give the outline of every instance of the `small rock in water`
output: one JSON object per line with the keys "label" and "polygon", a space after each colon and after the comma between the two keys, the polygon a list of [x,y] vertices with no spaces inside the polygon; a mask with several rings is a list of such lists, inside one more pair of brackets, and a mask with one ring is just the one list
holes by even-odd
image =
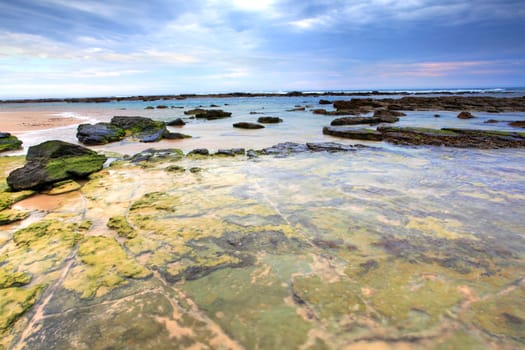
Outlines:
{"label": "small rock in water", "polygon": [[467,111],[464,111],[460,112],[457,116],[457,118],[462,119],[469,119],[476,118],[469,112]]}
{"label": "small rock in water", "polygon": [[167,122],[167,125],[170,126],[182,126],[186,125],[186,122],[180,118],[178,118],[171,121]]}
{"label": "small rock in water", "polygon": [[264,123],[268,124],[275,123],[280,123],[284,121],[280,118],[278,117],[274,117],[268,116],[266,117],[259,117],[257,121],[259,122],[257,123]]}
{"label": "small rock in water", "polygon": [[239,122],[232,125],[236,128],[249,129],[260,129],[264,128],[264,126],[256,123],[244,122]]}
{"label": "small rock in water", "polygon": [[195,149],[189,152],[187,156],[196,155],[208,156],[209,154],[209,150],[204,148],[199,148],[201,149]]}

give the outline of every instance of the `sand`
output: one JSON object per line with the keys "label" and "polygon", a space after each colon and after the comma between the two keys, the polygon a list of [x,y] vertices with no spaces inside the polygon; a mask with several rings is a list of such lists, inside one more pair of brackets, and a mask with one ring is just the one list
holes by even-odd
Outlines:
{"label": "sand", "polygon": [[42,111],[0,111],[0,132],[9,132],[15,134],[29,131],[42,130],[65,126],[79,124],[83,120],[72,117],[64,117],[60,116],[60,112]]}

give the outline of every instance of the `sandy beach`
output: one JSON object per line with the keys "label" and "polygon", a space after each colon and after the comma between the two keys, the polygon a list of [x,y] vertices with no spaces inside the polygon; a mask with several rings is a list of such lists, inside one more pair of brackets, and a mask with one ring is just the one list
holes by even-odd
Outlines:
{"label": "sandy beach", "polygon": [[19,134],[24,132],[49,129],[71,125],[77,124],[81,123],[81,119],[70,117],[64,117],[60,116],[61,112],[39,111],[0,111],[0,131],[5,132],[9,132],[15,134]]}

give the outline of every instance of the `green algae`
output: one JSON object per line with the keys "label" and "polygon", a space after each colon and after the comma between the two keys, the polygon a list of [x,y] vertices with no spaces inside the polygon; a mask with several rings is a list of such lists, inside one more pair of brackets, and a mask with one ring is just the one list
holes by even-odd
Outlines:
{"label": "green algae", "polygon": [[76,181],[72,180],[68,179],[70,180],[66,180],[58,182],[53,184],[53,188],[48,191],[47,194],[52,195],[57,195],[71,192],[79,190],[82,186],[78,183]]}
{"label": "green algae", "polygon": [[171,165],[167,167],[166,166],[166,171],[174,173],[181,173],[185,172],[185,168],[181,166],[177,165]]}
{"label": "green algae", "polygon": [[0,191],[0,210],[3,210],[9,208],[14,204],[18,202],[35,194],[35,191],[29,190],[23,190],[25,191],[10,192],[4,191]]}
{"label": "green algae", "polygon": [[107,224],[108,227],[117,231],[117,234],[121,237],[127,238],[129,239],[134,238],[137,236],[137,232],[133,229],[127,221],[126,217],[124,216],[115,216],[110,218]]}
{"label": "green algae", "polygon": [[474,325],[495,336],[509,336],[525,342],[525,286],[517,286],[511,287],[510,291],[491,296],[485,299],[474,302],[469,309],[467,317]]}
{"label": "green algae", "polygon": [[26,246],[31,249],[35,248],[37,246],[45,245],[47,241],[58,240],[65,243],[67,247],[72,248],[82,236],[80,231],[84,231],[75,224],[70,224],[54,220],[45,220],[43,221],[37,222],[25,228],[16,231],[13,235],[14,242],[19,246]]}
{"label": "green algae", "polygon": [[19,271],[15,271],[14,267],[7,264],[0,267],[0,289],[13,287],[17,287],[25,285],[31,282],[31,275],[27,273]]}
{"label": "green algae", "polygon": [[255,269],[250,267],[243,269],[231,269],[227,268],[216,271],[200,279],[183,284],[182,287],[202,309],[229,334],[230,334],[247,349],[290,349],[297,348],[305,342],[311,325],[298,315],[295,308],[285,301],[289,296],[287,284],[282,285],[282,280],[275,275],[271,273],[254,280]]}
{"label": "green algae", "polygon": [[77,254],[77,258],[80,263],[75,266],[64,282],[64,288],[73,290],[81,294],[81,298],[89,298],[104,295],[112,289],[120,285],[126,283],[127,278],[145,278],[151,275],[149,271],[137,263],[134,259],[130,258],[115,239],[102,236],[91,236],[85,238],[79,242],[79,246]]}
{"label": "green algae", "polygon": [[50,159],[45,166],[45,170],[48,176],[49,180],[54,182],[67,179],[72,176],[77,177],[85,177],[94,172],[101,170],[106,158],[104,155],[92,154],[86,155],[69,157],[54,159]]}
{"label": "green algae", "polygon": [[370,290],[365,299],[388,322],[394,325],[402,332],[408,332],[430,330],[439,324],[443,317],[453,310],[456,305],[462,300],[462,295],[457,288],[456,282],[447,278],[446,270],[438,266],[410,263],[395,260],[379,262],[377,267],[370,269],[363,265],[364,273],[357,275],[355,271],[347,271],[350,277],[359,278],[361,286]]}
{"label": "green algae", "polygon": [[30,213],[28,212],[16,210],[9,209],[5,209],[5,210],[0,211],[0,225],[6,225],[14,222],[23,220],[29,217]]}
{"label": "green algae", "polygon": [[0,332],[5,331],[38,300],[44,287],[43,285],[37,285],[30,288],[24,288],[16,287],[0,289]]}
{"label": "green algae", "polygon": [[299,304],[306,304],[314,308],[321,319],[332,318],[339,319],[345,316],[355,314],[362,314],[364,310],[364,305],[362,301],[360,289],[358,284],[347,279],[342,279],[338,281],[327,282],[317,275],[310,276],[299,276],[293,279],[292,288],[295,301]]}
{"label": "green algae", "polygon": [[18,137],[11,135],[13,136],[3,137],[5,138],[0,138],[0,152],[1,152],[20,149],[22,145],[22,141],[17,138]]}

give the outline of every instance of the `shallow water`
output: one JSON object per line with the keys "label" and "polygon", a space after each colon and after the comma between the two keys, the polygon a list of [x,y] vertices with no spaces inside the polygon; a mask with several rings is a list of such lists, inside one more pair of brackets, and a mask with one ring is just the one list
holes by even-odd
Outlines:
{"label": "shallow water", "polygon": [[[296,97],[279,97],[224,98],[191,98],[184,100],[175,100],[146,102],[140,101],[126,101],[106,103],[53,103],[31,104],[0,104],[0,111],[6,110],[50,112],[59,117],[68,117],[75,116],[82,119],[78,123],[94,123],[98,121],[109,121],[114,115],[143,116],[164,121],[182,118],[188,123],[183,127],[169,127],[170,131],[192,135],[193,139],[175,140],[164,140],[153,144],[124,141],[92,148],[126,154],[134,154],[151,147],[162,148],[180,148],[187,151],[197,148],[206,148],[213,150],[238,147],[258,149],[271,146],[281,142],[309,142],[338,140],[344,143],[357,143],[352,141],[339,139],[322,134],[322,128],[328,125],[336,117],[312,114],[312,110],[317,108],[332,109],[332,105],[319,105],[319,97],[312,96]],[[464,120],[456,118],[458,112],[434,111],[436,112],[407,111],[407,115],[394,125],[437,128],[446,127],[469,128],[513,131],[519,131],[523,129],[508,126],[504,121],[525,120],[525,113],[504,113],[496,114],[476,112],[476,119]],[[76,144],[76,125],[59,128],[21,133],[16,134],[24,143],[25,150],[8,153],[13,154],[24,153],[28,147],[50,139],[59,139]],[[195,108],[210,108],[211,104],[232,113],[232,117],[213,121],[189,119],[190,116],[184,115],[184,111]],[[231,124],[242,121],[256,122],[259,116],[276,116],[284,119],[283,123],[266,125],[266,129],[246,130],[233,128]],[[323,99],[333,100],[350,99],[350,97],[332,96],[322,96]],[[167,105],[169,109],[144,109],[149,106]],[[483,123],[489,119],[495,119],[503,122],[492,124]],[[296,106],[306,107],[306,111],[290,111]],[[385,96],[390,99],[403,96]],[[356,128],[369,127],[357,125]],[[439,114],[439,119],[433,116]]]}
{"label": "shallow water", "polygon": [[[39,298],[6,335],[2,344],[10,348],[39,349],[175,348],[320,349],[367,348],[390,349],[518,349],[525,343],[525,223],[525,152],[521,150],[469,150],[427,147],[417,148],[391,146],[336,154],[300,154],[284,158],[260,157],[249,161],[243,157],[192,159],[140,164],[117,163],[85,184],[76,200],[70,193],[65,201],[44,212],[34,212],[28,220],[50,222],[45,235],[13,233],[28,222],[8,229],[9,240],[0,247],[5,264],[32,275],[32,281],[25,290],[43,285]],[[134,234],[126,237],[107,227],[108,219],[119,216],[129,223]],[[165,171],[169,165],[183,166],[186,172]],[[198,166],[200,172],[187,171]],[[89,219],[91,226],[80,224]]]}

